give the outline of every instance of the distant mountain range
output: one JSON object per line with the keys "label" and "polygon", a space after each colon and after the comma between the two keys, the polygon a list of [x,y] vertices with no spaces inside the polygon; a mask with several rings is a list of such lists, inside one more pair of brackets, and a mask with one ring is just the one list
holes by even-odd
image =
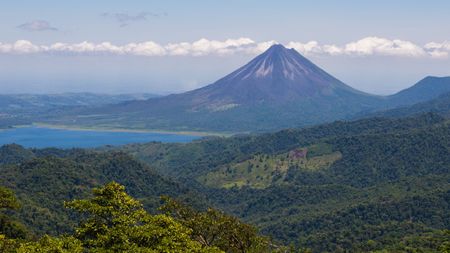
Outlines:
{"label": "distant mountain range", "polygon": [[34,120],[57,124],[96,127],[111,127],[145,129],[159,129],[181,131],[252,132],[269,131],[286,128],[308,126],[336,120],[353,118],[358,115],[371,114],[376,111],[406,106],[432,99],[450,91],[450,77],[428,77],[411,87],[391,96],[376,96],[352,88],[326,72],[301,55],[293,49],[288,49],[281,45],[274,45],[266,51],[232,73],[207,86],[188,92],[161,97],[121,102],[120,99],[96,106],[80,107],[72,110],[54,111],[44,119]]}
{"label": "distant mountain range", "polygon": [[5,128],[17,125],[24,125],[29,124],[35,121],[41,121],[54,115],[58,115],[73,108],[96,107],[119,103],[132,100],[136,101],[143,100],[159,96],[152,94],[120,94],[116,95],[87,93],[61,93],[59,94],[6,94],[0,95],[0,128]]}
{"label": "distant mountain range", "polygon": [[133,100],[145,100],[150,98],[157,97],[157,95],[151,94],[125,94],[111,95],[105,94],[83,93],[62,93],[60,94],[18,94],[0,95],[0,109],[3,111],[20,111],[41,108],[46,109],[54,107],[67,106],[95,106],[119,103],[121,102]]}

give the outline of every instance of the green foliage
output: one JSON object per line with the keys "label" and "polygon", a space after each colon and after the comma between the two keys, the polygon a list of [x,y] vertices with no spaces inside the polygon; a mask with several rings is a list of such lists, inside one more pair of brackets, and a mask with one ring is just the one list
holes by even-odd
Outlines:
{"label": "green foliage", "polygon": [[[128,195],[125,191],[125,187],[115,182],[111,182],[103,187],[94,189],[92,198],[77,200],[65,203],[66,207],[82,213],[84,218],[76,229],[74,234],[60,237],[54,237],[46,235],[37,241],[30,241],[9,239],[0,233],[0,251],[7,253],[31,253],[35,252],[70,253],[95,252],[131,252],[173,253],[180,252],[217,253],[222,251],[215,247],[203,246],[190,238],[192,231],[167,215],[150,215],[143,208],[142,204]],[[8,196],[10,197],[10,190]]]}
{"label": "green foliage", "polygon": [[128,187],[129,192],[141,200],[145,207],[149,210],[155,210],[159,205],[159,196],[163,194],[183,198],[191,194],[189,190],[170,179],[161,176],[153,170],[130,156],[122,152],[112,152],[102,153],[78,149],[70,150],[46,149],[42,150],[32,150],[33,157],[20,163],[7,164],[0,167],[0,184],[14,190],[23,207],[14,215],[38,235],[48,234],[53,235],[72,232],[72,228],[78,222],[79,218],[76,214],[70,214],[64,209],[63,202],[75,198],[85,198],[91,196],[90,188],[97,187],[111,181],[116,181]]}
{"label": "green foliage", "polygon": [[42,253],[40,252],[49,253],[81,253],[85,252],[80,241],[72,237],[64,237],[58,238],[45,235],[39,241],[35,242],[28,242],[20,243],[16,248],[14,252],[21,253]]}
{"label": "green foliage", "polygon": [[446,119],[434,114],[424,114],[415,117],[396,119],[373,118],[349,122],[339,121],[314,127],[299,129],[287,129],[279,132],[256,135],[246,135],[229,138],[211,138],[201,141],[184,144],[175,143],[171,144],[154,143],[125,145],[119,149],[131,154],[150,165],[161,173],[177,178],[197,178],[222,166],[247,160],[259,154],[277,155],[301,147],[318,144],[334,137],[349,137],[359,135],[394,133],[429,127],[435,124],[443,123]]}
{"label": "green foliage", "polygon": [[210,208],[203,212],[197,211],[179,202],[168,197],[162,197],[165,203],[160,209],[173,217],[182,224],[192,230],[191,237],[204,246],[213,246],[230,253],[239,252],[270,252],[275,246],[271,244],[268,239],[259,235],[255,227],[244,223],[232,216],[230,216],[218,210]]}
{"label": "green foliage", "polygon": [[[119,182],[150,211],[161,203],[157,196],[162,194],[187,200],[195,209],[172,203],[171,216],[146,216],[134,223],[138,227],[148,226],[164,235],[160,227],[171,227],[172,231],[186,231],[185,236],[196,244],[205,246],[212,244],[225,251],[231,249],[239,251],[239,243],[226,236],[238,235],[243,245],[264,245],[255,252],[264,252],[267,242],[250,224],[257,225],[263,235],[271,236],[275,243],[269,242],[269,250],[286,250],[273,245],[292,244],[292,251],[310,252],[435,252],[448,248],[448,235],[441,231],[450,228],[450,173],[450,129],[446,120],[432,113],[403,119],[382,119],[374,118],[350,122],[340,122],[304,129],[291,129],[269,134],[239,136],[228,138],[210,138],[185,144],[164,144],[160,143],[138,144],[92,151],[47,149],[22,151],[15,146],[18,153],[25,154],[31,151],[31,156],[14,157],[14,152],[5,152],[4,164],[0,153],[0,184],[15,190],[23,207],[16,216],[38,233],[72,233],[71,226],[79,221],[80,216],[88,221],[95,213],[67,214],[60,203],[73,198],[93,200],[88,189],[113,181]],[[300,159],[296,165],[288,156],[290,151],[309,147],[305,162],[315,162],[311,170],[302,165]],[[226,177],[213,180],[209,185],[198,179],[227,171],[231,173]],[[125,240],[119,229],[103,227],[106,235]],[[242,187],[221,188],[224,179],[245,182]],[[125,238],[136,240],[145,236],[130,232]],[[272,173],[277,164],[282,164],[282,173]],[[263,187],[256,187],[257,177],[263,177]],[[339,154],[339,159],[325,160],[331,154]],[[152,169],[136,160],[133,156],[148,164]],[[211,205],[221,210],[204,208]],[[126,210],[141,210],[137,207]]]}
{"label": "green foliage", "polygon": [[80,200],[76,200],[65,203],[66,207],[70,208],[83,213],[86,215],[86,219],[81,222],[80,226],[76,228],[75,237],[82,242],[83,246],[93,252],[220,252],[209,247],[201,247],[199,243],[191,240],[189,236],[191,232],[190,229],[184,227],[173,219],[164,215],[151,216],[143,209],[142,204],[125,193],[125,187],[114,182],[106,185],[102,188],[98,188],[93,191],[94,197],[90,199]]}
{"label": "green foliage", "polygon": [[295,149],[291,151],[277,155],[268,155],[262,154],[253,156],[252,158],[241,162],[229,164],[198,178],[198,181],[210,187],[219,188],[243,187],[245,186],[260,189],[266,188],[273,184],[280,184],[285,182],[289,170],[302,171],[314,171],[327,169],[335,162],[343,157],[338,151],[332,152],[330,144],[318,144],[302,149],[308,151],[311,147],[312,152],[308,152],[308,155],[304,157],[296,157],[291,153],[299,149]]}
{"label": "green foliage", "polygon": [[15,253],[17,249],[20,245],[18,241],[16,240],[7,238],[5,235],[1,234],[0,235],[0,252],[7,253]]}
{"label": "green foliage", "polygon": [[12,210],[16,210],[19,209],[20,205],[16,198],[15,194],[10,190],[6,188],[0,186],[0,235],[2,234],[9,238],[24,238],[28,236],[28,232],[26,228],[18,221],[8,213]]}
{"label": "green foliage", "polygon": [[[449,166],[450,131],[446,121],[432,113],[415,117],[400,119],[380,119],[374,118],[352,122],[339,122],[306,129],[290,130],[255,136],[241,136],[225,139],[219,138],[184,144],[144,144],[130,145],[123,148],[153,166],[161,172],[185,180],[190,184],[196,179],[207,186],[202,189],[214,205],[252,224],[256,224],[261,228],[261,232],[287,244],[293,242],[298,246],[311,249],[315,252],[349,250],[357,251],[401,248],[398,242],[450,227],[448,213],[450,213],[449,200],[445,197],[449,188]],[[265,165],[276,165],[275,161],[288,164],[287,151],[309,146],[308,158],[336,152],[342,154],[341,158],[325,169],[305,170],[298,166],[290,166],[281,179],[273,180],[272,169],[264,171]],[[408,244],[424,251],[436,251],[440,244],[440,239],[427,244]],[[241,187],[232,187],[228,189],[218,189],[229,181]],[[257,177],[265,179],[262,187],[256,187]]]}
{"label": "green foliage", "polygon": [[13,192],[9,189],[2,187],[0,187],[0,211],[2,211],[5,209],[18,209],[20,205],[19,204]]}
{"label": "green foliage", "polygon": [[34,157],[34,153],[32,151],[25,149],[21,146],[16,144],[9,144],[1,147],[0,148],[0,165],[3,164],[15,164],[23,162],[31,159]]}
{"label": "green foliage", "polygon": [[449,253],[450,251],[450,230],[446,230],[442,232],[446,236],[446,240],[441,244],[439,248],[441,252],[445,253]]}

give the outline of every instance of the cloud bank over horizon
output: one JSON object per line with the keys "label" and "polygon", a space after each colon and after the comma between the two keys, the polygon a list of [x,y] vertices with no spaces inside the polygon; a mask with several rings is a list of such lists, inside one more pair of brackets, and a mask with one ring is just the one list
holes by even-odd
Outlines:
{"label": "cloud bank over horizon", "polygon": [[[86,41],[79,43],[66,43],[58,42],[48,45],[37,45],[28,40],[18,40],[12,43],[4,43],[0,42],[0,54],[36,54],[41,53],[55,55],[120,55],[143,56],[192,56],[196,57],[201,56],[224,56],[238,54],[246,54],[255,55],[261,53],[274,44],[279,43],[274,40],[269,41],[257,42],[249,38],[242,37],[237,39],[229,39],[221,41],[217,40],[211,40],[203,38],[193,42],[184,42],[170,43],[163,45],[153,41],[149,41],[134,43],[130,43],[123,45],[116,45],[110,42],[95,43]],[[430,42],[423,45],[419,45],[413,42],[399,39],[390,39],[372,36],[363,38],[359,40],[349,42],[343,45],[327,44],[322,44],[314,40],[305,43],[292,41],[284,44],[287,48],[292,48],[307,56],[314,56],[318,55],[331,56],[352,56],[356,57],[379,56],[410,57],[421,58],[421,57],[437,59],[441,58],[448,59],[450,52],[450,41],[436,42]]]}

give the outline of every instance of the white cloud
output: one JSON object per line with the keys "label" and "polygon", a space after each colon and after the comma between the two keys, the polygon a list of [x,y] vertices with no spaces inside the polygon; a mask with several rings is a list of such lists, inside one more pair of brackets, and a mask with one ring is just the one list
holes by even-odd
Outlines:
{"label": "white cloud", "polygon": [[[36,45],[29,41],[25,40],[19,40],[13,43],[0,43],[0,53],[19,54],[41,53],[54,54],[84,54],[88,55],[97,54],[127,55],[146,56],[198,56],[215,55],[220,56],[236,54],[246,54],[255,55],[263,52],[272,45],[278,43],[275,41],[270,41],[256,42],[249,38],[226,39],[222,41],[203,38],[193,42],[170,43],[163,45],[150,41],[120,45],[115,45],[110,42],[94,43],[86,41],[79,43],[63,43],[59,42],[49,45]],[[333,56],[342,55],[359,57],[376,56],[407,57],[416,57],[447,58],[450,54],[450,42],[431,42],[421,46],[409,41],[395,39],[393,40],[376,37],[367,37],[356,41],[350,42],[341,46],[330,44],[323,45],[316,41],[310,41],[305,43],[293,41],[285,45],[289,48],[293,48],[305,56],[323,55]]]}
{"label": "white cloud", "polygon": [[427,50],[428,50],[432,57],[439,58],[446,58],[449,56],[450,52],[450,42],[446,41],[441,43],[433,42],[428,43],[423,47]]}
{"label": "white cloud", "polygon": [[308,55],[315,54],[320,54],[324,52],[322,47],[321,47],[317,41],[311,41],[306,43],[296,42],[289,42],[287,45],[288,48],[292,48],[301,53],[302,54]]}
{"label": "white cloud", "polygon": [[137,43],[131,43],[121,47],[118,47],[118,51],[115,53],[122,54],[128,54],[142,56],[162,56],[166,54],[166,50],[163,47],[156,43],[152,41],[147,41],[149,42]]}
{"label": "white cloud", "polygon": [[192,43],[187,42],[175,43],[170,43],[165,47],[169,55],[186,55],[201,56],[215,54],[219,55],[223,55],[232,54],[241,51],[245,51],[246,48],[254,47],[255,42],[248,38],[229,39],[224,41],[210,40],[203,38]]}
{"label": "white cloud", "polygon": [[426,49],[435,50],[433,49],[441,50],[445,50],[450,51],[450,42],[448,41],[444,41],[446,42],[439,43],[433,42],[428,43],[424,46]]}
{"label": "white cloud", "polygon": [[301,53],[307,55],[329,55],[334,56],[339,55],[360,56],[386,56],[409,57],[427,57],[438,58],[448,57],[450,50],[450,43],[446,42],[442,43],[429,43],[422,47],[412,42],[403,40],[396,39],[392,40],[384,38],[374,37],[367,37],[356,41],[350,42],[342,46],[332,45],[321,45],[316,41],[311,41],[306,43],[296,42],[291,42],[287,44],[287,47],[295,49]]}
{"label": "white cloud", "polygon": [[417,57],[426,55],[425,50],[421,47],[411,42],[402,40],[391,40],[383,38],[373,37],[367,37],[360,40],[346,44],[344,48],[344,53],[352,55],[379,55],[402,56],[408,56]]}
{"label": "white cloud", "polygon": [[14,43],[14,44],[7,46],[9,47],[11,51],[20,53],[24,54],[31,53],[35,53],[40,51],[41,50],[40,47],[33,44],[29,41],[25,40],[19,40]]}
{"label": "white cloud", "polygon": [[325,52],[326,53],[335,56],[333,55],[338,55],[342,54],[344,50],[341,48],[335,45],[324,45],[323,48],[323,52]]}
{"label": "white cloud", "polygon": [[415,57],[432,56],[427,50],[411,42],[402,40],[391,40],[383,38],[373,37],[367,37],[356,41],[348,43],[342,46],[332,45],[322,45],[315,41],[311,41],[306,43],[296,42],[291,42],[287,44],[287,47],[295,49],[301,53],[307,55],[318,55],[322,54],[334,56],[338,55],[361,56],[371,56],[373,55],[390,56]]}

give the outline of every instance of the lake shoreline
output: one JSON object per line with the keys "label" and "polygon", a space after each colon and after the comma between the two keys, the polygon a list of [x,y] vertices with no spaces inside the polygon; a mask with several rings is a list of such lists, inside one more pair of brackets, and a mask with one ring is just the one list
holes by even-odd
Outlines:
{"label": "lake shoreline", "polygon": [[148,133],[177,135],[181,135],[203,137],[208,137],[212,136],[221,137],[229,137],[235,134],[227,133],[208,132],[192,131],[174,131],[150,129],[146,130],[147,129],[135,129],[119,128],[97,127],[72,126],[66,125],[60,125],[41,123],[34,123],[30,125],[22,125],[14,126],[13,128],[35,127],[39,127],[53,129],[80,131],[88,131],[107,132],[130,133]]}
{"label": "lake shoreline", "polygon": [[11,128],[4,131],[0,131],[0,146],[13,143],[21,145],[28,148],[95,148],[105,146],[118,146],[136,143],[147,143],[151,142],[172,143],[188,143],[203,138],[203,135],[193,135],[169,133],[158,133],[146,131],[128,131],[124,129],[112,129],[102,130],[100,129],[72,128],[57,126],[50,127],[46,125],[40,125],[34,124],[32,125],[22,125]]}

